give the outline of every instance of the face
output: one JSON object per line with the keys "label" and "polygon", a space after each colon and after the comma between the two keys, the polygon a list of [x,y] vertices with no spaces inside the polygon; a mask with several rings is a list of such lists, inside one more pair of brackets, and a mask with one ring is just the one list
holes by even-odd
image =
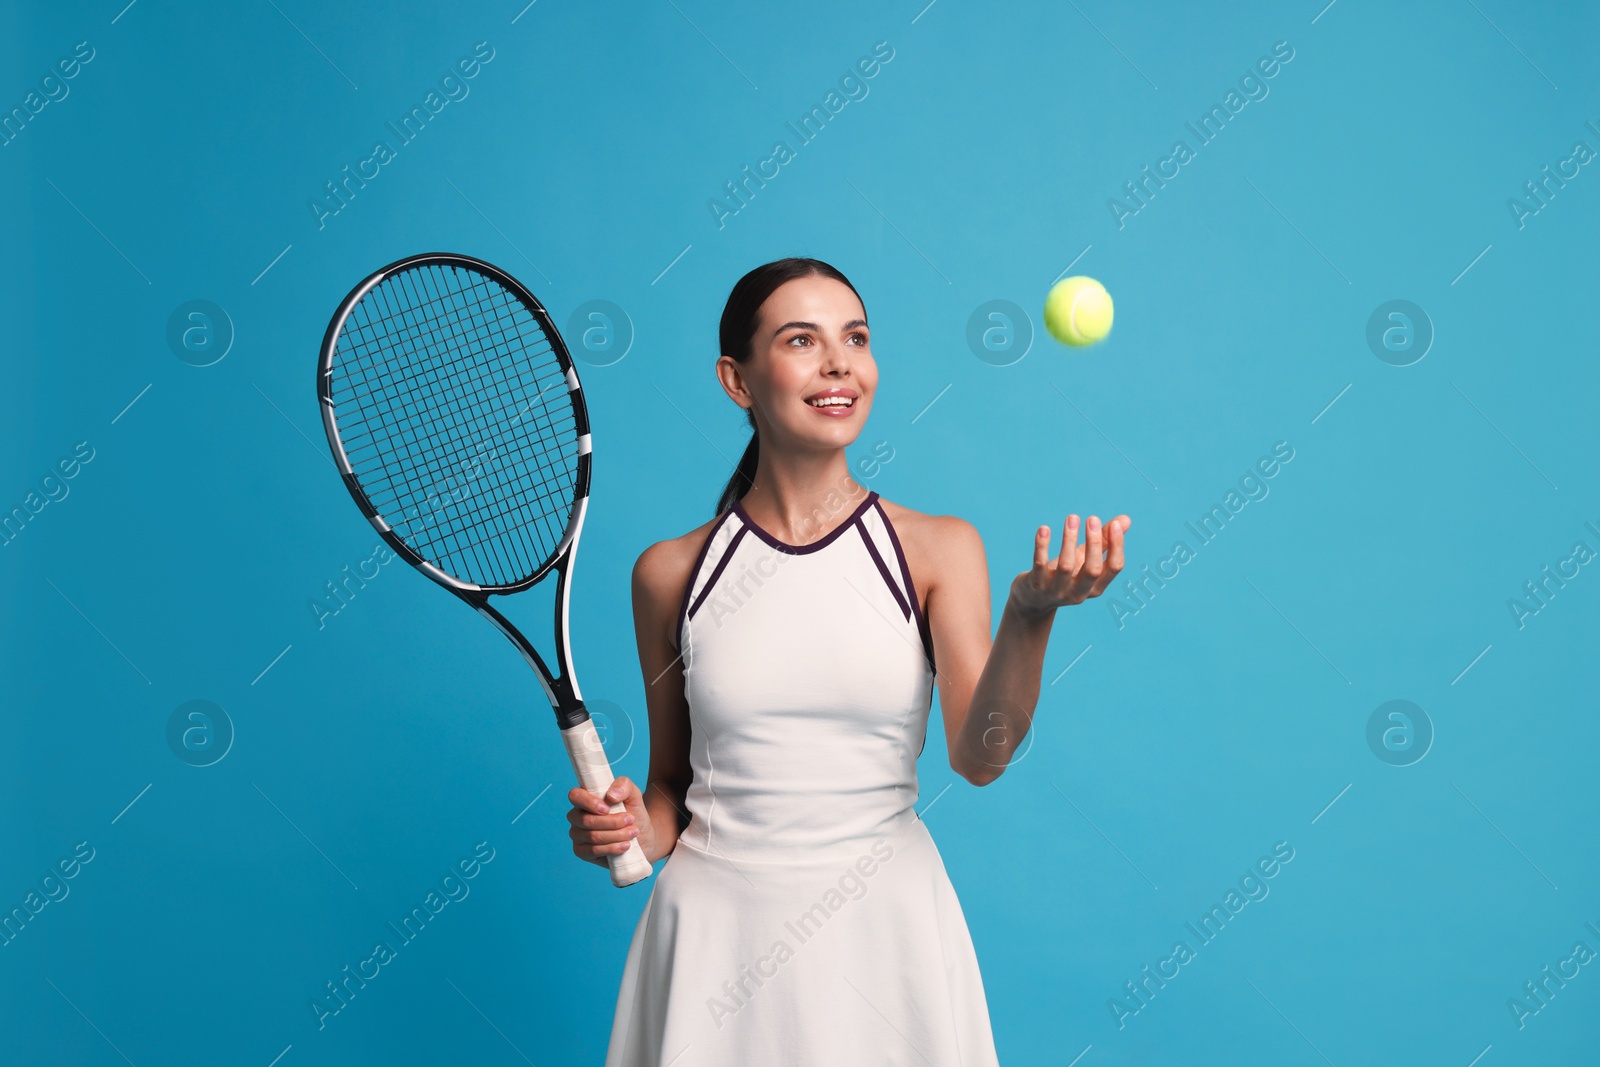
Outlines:
{"label": "face", "polygon": [[762,304],[749,358],[743,365],[723,356],[717,364],[718,376],[731,399],[754,412],[762,442],[772,441],[779,447],[826,451],[852,444],[865,424],[877,383],[877,368],[870,349],[870,336],[863,307],[850,287],[825,276],[809,276],[784,283]]}

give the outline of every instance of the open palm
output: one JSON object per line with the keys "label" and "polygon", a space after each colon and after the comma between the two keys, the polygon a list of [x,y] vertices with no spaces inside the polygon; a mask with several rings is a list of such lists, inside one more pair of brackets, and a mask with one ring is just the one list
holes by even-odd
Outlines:
{"label": "open palm", "polygon": [[1088,516],[1084,544],[1078,544],[1079,515],[1071,514],[1066,518],[1061,551],[1053,560],[1049,557],[1051,529],[1042,525],[1035,534],[1033,569],[1017,576],[1013,583],[1013,592],[1022,607],[1040,611],[1076,604],[1100,595],[1121,570],[1124,563],[1124,534],[1131,524],[1131,518],[1123,513],[1102,526],[1097,516]]}

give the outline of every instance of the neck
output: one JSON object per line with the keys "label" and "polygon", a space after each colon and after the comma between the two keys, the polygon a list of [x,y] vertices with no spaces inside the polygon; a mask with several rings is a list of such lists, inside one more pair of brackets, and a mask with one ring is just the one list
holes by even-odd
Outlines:
{"label": "neck", "polygon": [[866,496],[868,491],[851,477],[843,448],[821,454],[773,457],[766,448],[759,452],[757,471],[752,486],[741,500],[741,505],[754,521],[777,537],[791,544],[804,545],[820,539],[840,524]]}

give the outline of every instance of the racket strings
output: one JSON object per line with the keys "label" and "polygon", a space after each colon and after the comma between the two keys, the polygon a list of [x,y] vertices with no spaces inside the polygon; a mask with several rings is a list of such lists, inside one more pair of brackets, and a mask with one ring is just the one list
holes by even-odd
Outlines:
{"label": "racket strings", "polygon": [[[559,453],[530,446],[539,438],[525,438],[522,443],[524,447],[511,458],[531,461],[539,478],[534,484],[535,501],[524,501],[538,506],[520,508],[530,516],[511,529],[518,531],[550,514],[559,514],[564,521],[569,510],[571,483],[565,465],[557,462]],[[563,400],[567,398],[568,386],[550,347],[545,348],[553,356],[545,366],[554,372],[554,389],[535,378],[535,396],[540,403],[541,417],[530,424],[539,428],[541,436],[556,432],[559,424],[550,406],[549,397],[558,390]],[[570,402],[560,404],[559,410],[573,425],[569,437],[576,443],[575,419]],[[503,380],[492,379],[497,397],[515,403],[516,397],[505,389]],[[564,533],[565,521],[547,548],[546,556],[554,551]],[[487,526],[487,521],[481,519],[465,528],[474,529]],[[519,421],[532,403],[524,403],[518,414]],[[487,542],[485,538],[468,543],[474,546]],[[528,561],[537,565],[543,559]]]}
{"label": "racket strings", "polygon": [[[532,512],[513,527],[507,529],[498,514],[491,512],[473,521],[455,521],[451,533],[455,550],[461,552],[477,550],[481,547],[518,548],[518,543],[513,540],[506,544],[504,534],[519,531],[542,520],[549,509],[563,507],[568,502],[560,494],[564,486],[555,481],[553,494],[550,479],[535,484],[534,493],[538,507],[524,510]],[[524,448],[506,458],[510,460],[530,461],[536,464],[542,463],[544,458],[536,449]],[[520,554],[514,563],[530,574],[541,561],[528,559]],[[496,488],[518,488],[514,483],[509,484],[496,481],[491,484]],[[505,493],[492,500],[498,503],[505,503]],[[500,562],[507,563],[502,554]],[[468,536],[475,533],[481,534],[476,537]]]}
{"label": "racket strings", "polygon": [[[385,325],[388,332],[376,328],[375,324],[347,322],[347,332],[367,334],[364,340],[378,344],[380,339],[390,337],[407,337],[413,339],[420,336],[420,326],[410,323],[402,329],[389,325],[399,317],[394,315]],[[417,388],[418,383],[436,373],[433,367],[414,368],[410,374],[397,374],[397,367],[384,367],[385,376],[381,380],[385,387],[382,391],[392,396],[398,390]],[[552,351],[546,342],[541,341],[538,348],[529,347],[528,354],[534,358],[551,357]],[[351,395],[364,399],[369,393],[354,389]],[[557,379],[563,386],[566,380],[562,377]]]}
{"label": "racket strings", "polygon": [[[453,366],[451,376],[410,382],[414,394],[408,416],[434,420],[430,432],[440,436],[421,439],[413,457],[431,479],[458,477],[463,466],[474,476],[482,476],[481,462],[494,464],[488,468],[489,496],[479,495],[480,518],[467,519],[459,485],[452,489],[446,481],[447,495],[438,498],[425,489],[424,503],[431,505],[426,517],[414,506],[411,512],[412,521],[399,532],[415,536],[423,525],[439,528],[432,532],[443,535],[443,554],[470,556],[477,569],[485,573],[531,572],[539,565],[521,539],[502,535],[526,531],[531,525],[538,534],[539,515],[521,513],[509,526],[500,520],[507,509],[507,489],[518,488],[517,483],[500,473],[507,468],[494,461],[516,459],[516,455],[499,456],[493,448],[449,462],[437,442],[484,428],[484,419],[471,419],[473,413],[481,415],[488,405],[480,402],[465,412],[450,407],[459,407],[474,383],[460,374],[462,366]],[[413,321],[401,335],[414,353],[419,344],[436,353],[452,341],[439,329],[424,337],[413,315]],[[416,303],[416,289],[410,286],[402,293]],[[392,329],[397,318],[404,320],[405,315],[385,315]],[[537,503],[546,504],[549,493],[539,492]],[[466,532],[469,528],[485,534],[474,539]],[[438,299],[426,301],[439,314]],[[530,451],[524,448],[518,452],[526,460]],[[542,539],[541,549],[549,544],[548,535]],[[454,313],[464,309],[457,299]]]}
{"label": "racket strings", "polygon": [[418,554],[453,576],[485,586],[515,584],[542,569],[562,543],[573,508],[577,473],[577,420],[563,367],[533,313],[495,281],[475,271],[433,264],[386,278],[355,305],[339,337],[330,385],[340,437],[357,479],[372,506]]}
{"label": "racket strings", "polygon": [[[384,315],[374,316],[369,308],[365,320],[370,328],[382,333],[393,332],[391,324],[403,320],[412,325],[436,315],[448,304],[452,311],[459,309],[463,290],[458,286],[440,289],[436,294],[420,300],[413,295],[404,303]],[[412,283],[411,293],[415,294],[415,286],[420,280],[409,276],[418,274],[416,269],[389,277],[377,288],[381,289],[391,284]],[[486,279],[481,279],[475,286],[486,289]],[[444,268],[433,264],[432,270],[441,272]],[[450,268],[458,271],[462,268]]]}
{"label": "racket strings", "polygon": [[[398,404],[388,403],[380,406],[383,417],[371,439],[371,462],[356,468],[357,478],[368,486],[375,508],[387,516],[399,535],[427,558],[448,564],[451,552],[461,553],[462,548],[451,527],[460,527],[459,502],[468,482],[481,474],[481,464],[499,457],[479,450],[448,453],[429,438],[414,438],[395,432],[393,424],[400,419],[433,420],[440,440],[452,433],[459,435],[461,427],[455,420],[439,418],[437,392],[424,377],[414,376],[409,385],[417,393]],[[493,559],[475,551],[470,561],[473,573],[487,573],[521,560],[503,552]],[[381,378],[370,392],[393,401],[381,388]],[[394,491],[385,495],[385,481],[402,483],[390,486]],[[451,569],[458,571],[468,569],[459,564]],[[403,508],[401,515],[393,514],[396,507]]]}
{"label": "racket strings", "polygon": [[[417,468],[416,473],[428,478],[429,488],[425,490],[421,503],[430,503],[436,499],[432,494],[432,485],[459,473],[449,461],[460,457],[445,455],[439,444],[459,435],[463,427],[460,418],[450,419],[448,410],[441,412],[437,364],[415,362],[414,357],[410,365],[422,367],[410,375],[396,376],[392,368],[406,364],[394,363],[384,368],[388,373],[362,379],[373,383],[367,394],[382,399],[401,399],[403,409],[397,412],[392,406],[382,413],[393,419],[397,416],[432,421],[431,431],[438,436],[399,442],[388,432],[381,441],[374,438],[374,457],[382,467],[386,460],[405,451],[400,445],[415,445],[410,454]],[[381,323],[392,333],[391,345],[403,349],[404,356],[415,357],[418,346],[428,343],[420,328],[421,319],[414,316],[407,322],[407,308],[384,316]],[[482,454],[466,457],[463,465],[469,470],[476,470]],[[374,291],[375,306],[383,306],[386,293]],[[439,299],[426,302],[438,314]],[[460,487],[450,488],[448,499],[454,500]],[[420,506],[413,506],[410,518],[419,518]],[[410,473],[404,465],[397,468],[403,476]],[[375,326],[372,335],[374,339],[383,336]],[[447,507],[441,502],[429,510]],[[414,301],[414,294],[406,294],[408,301]]]}
{"label": "racket strings", "polygon": [[[482,544],[490,544],[495,531],[490,530],[487,536],[476,541],[464,541],[459,535],[467,529],[479,528],[489,525],[491,518],[503,510],[508,503],[514,511],[519,509],[519,501],[509,498],[503,490],[524,488],[506,479],[495,479],[491,473],[490,485],[497,495],[491,498],[485,513],[490,518],[456,524],[456,538],[458,551],[477,547]],[[487,405],[475,402],[484,398],[480,397],[473,397],[474,403],[464,408],[466,428],[482,433],[487,430],[490,423],[484,413]],[[467,399],[458,392],[453,396],[444,396],[450,386],[456,384],[460,377],[442,378],[441,383],[429,382],[429,400],[443,399],[462,403]],[[435,328],[431,336],[421,339],[431,343],[430,346],[435,352],[457,339],[444,337],[441,330]],[[542,463],[537,462],[542,458],[538,450],[525,448],[516,456],[510,458],[534,460],[540,474],[549,474]],[[515,399],[504,387],[505,382],[499,378],[491,378],[490,383],[495,389],[497,400]],[[534,485],[538,498],[534,503],[548,506],[547,477]],[[523,566],[531,564],[536,565],[539,561],[519,557],[515,562]],[[525,518],[515,528],[521,529],[529,525],[532,520]],[[509,353],[499,351],[499,344],[493,346],[496,355],[508,355]],[[418,320],[438,324],[439,318]],[[459,421],[456,426],[445,428],[449,430],[464,428]],[[565,380],[563,376],[557,380],[559,385],[565,388]],[[514,540],[504,547],[521,547]],[[419,331],[413,331],[412,341],[418,340]],[[453,414],[462,414],[462,409],[458,408]],[[451,362],[454,364],[463,362],[459,359]],[[479,289],[487,289],[486,285],[480,285]],[[545,426],[543,431],[547,432],[551,427]],[[542,511],[543,507],[533,510]],[[474,339],[468,338],[469,343]],[[552,362],[551,366],[557,366]]]}
{"label": "racket strings", "polygon": [[[487,500],[479,518],[451,514],[449,535],[456,553],[472,552],[481,564],[487,560],[479,548],[499,549],[497,562],[531,572],[541,561],[530,557],[521,538],[503,536],[531,529],[537,534],[546,534],[539,521],[550,506],[549,469],[536,461],[534,471],[544,476],[530,486],[495,475],[517,469],[508,465],[491,468],[489,482],[494,495]],[[451,294],[454,306],[445,310],[462,317],[438,314],[415,320],[415,325],[429,324],[428,336],[415,328],[409,331],[412,344],[425,343],[431,351],[437,353],[459,344],[486,346],[493,355],[508,356],[503,336],[486,337],[482,328],[486,323],[465,300],[466,294]],[[483,416],[487,398],[482,391],[469,395],[471,367],[467,366],[468,375],[455,374],[427,382],[426,398],[436,418],[439,401],[456,403],[454,425],[446,423],[445,432],[468,430],[483,433],[488,427]],[[407,277],[400,280],[415,303],[436,304],[437,300],[418,300],[422,278]],[[492,375],[488,382],[500,399],[506,397],[507,378]],[[480,280],[470,295],[479,299],[496,295],[485,280]],[[541,536],[538,546],[544,556],[553,551],[560,538]],[[518,458],[538,460],[542,458],[538,449],[524,449]],[[517,521],[509,527],[495,521],[508,511]],[[483,536],[475,539],[464,536],[468,530],[483,530]],[[480,328],[464,332],[461,328],[467,321]],[[559,366],[552,360],[547,367],[558,372]],[[527,500],[526,493],[531,487],[535,499]],[[514,498],[507,490],[521,491]],[[452,365],[465,365],[459,358]],[[453,327],[448,336],[444,327]]]}

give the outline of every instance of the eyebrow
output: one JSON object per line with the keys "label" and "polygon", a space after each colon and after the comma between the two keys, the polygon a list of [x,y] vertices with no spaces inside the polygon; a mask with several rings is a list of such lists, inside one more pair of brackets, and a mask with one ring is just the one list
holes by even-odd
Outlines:
{"label": "eyebrow", "polygon": [[[774,331],[774,336],[788,329],[800,329],[821,332],[820,327],[815,323],[804,321],[791,321],[780,326]],[[868,323],[863,319],[854,319],[844,324],[841,330],[848,330],[858,327],[867,327]]]}

